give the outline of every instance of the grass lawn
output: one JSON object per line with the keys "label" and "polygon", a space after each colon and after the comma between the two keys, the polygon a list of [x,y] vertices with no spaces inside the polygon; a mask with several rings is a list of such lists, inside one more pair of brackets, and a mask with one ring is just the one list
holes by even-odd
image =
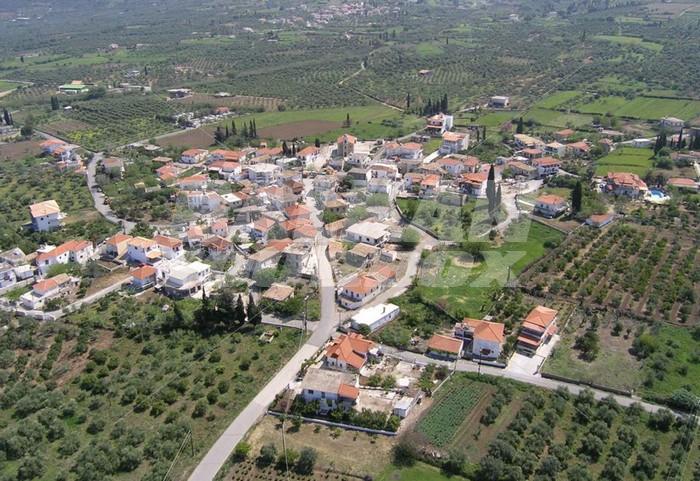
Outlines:
{"label": "grass lawn", "polygon": [[672,99],[644,97],[637,97],[613,113],[614,115],[653,120],[657,120],[666,116],[671,116],[687,120],[693,119],[700,115],[700,101],[696,100]]}
{"label": "grass lawn", "polygon": [[377,479],[380,481],[466,481],[466,478],[459,476],[448,476],[436,467],[420,462],[412,466],[408,467],[399,467],[392,465],[387,466]]}
{"label": "grass lawn", "polygon": [[628,147],[624,147],[616,150],[604,157],[598,160],[595,174],[599,176],[604,176],[609,172],[627,172],[634,173],[643,178],[652,166],[652,151],[649,149],[644,149]]}
{"label": "grass lawn", "polygon": [[659,52],[663,49],[663,45],[655,42],[647,41],[639,37],[616,35],[597,35],[592,38],[595,40],[608,42],[628,46],[640,46],[646,48],[655,52]]}
{"label": "grass lawn", "polygon": [[[491,112],[479,117],[473,122],[488,127],[499,127],[504,123],[510,121],[517,120],[521,113],[520,111],[499,111],[497,112]],[[457,124],[466,124],[471,123],[471,117],[464,119],[458,119]]]}
{"label": "grass lawn", "polygon": [[529,264],[544,255],[547,249],[544,243],[551,242],[559,242],[563,236],[558,232],[537,222],[520,222],[511,226],[505,240],[502,244],[483,250],[485,261],[473,263],[471,257],[464,251],[447,251],[431,253],[424,261],[419,284],[417,288],[424,297],[439,304],[456,317],[468,316],[478,318],[487,312],[491,304],[491,296],[494,285],[501,287],[506,283],[509,266],[511,271],[511,279],[516,276]]}
{"label": "grass lawn", "polygon": [[615,112],[629,102],[628,100],[623,97],[611,96],[605,96],[585,103],[577,104],[576,109],[583,113],[602,114]]}
{"label": "grass lawn", "polygon": [[425,57],[438,56],[443,53],[442,44],[437,42],[422,42],[416,45],[416,53],[421,56]]}
{"label": "grass lawn", "polygon": [[547,109],[554,109],[565,103],[574,99],[578,97],[583,94],[581,91],[573,90],[568,91],[560,91],[553,94],[541,100],[534,104],[535,108],[536,107]]}
{"label": "grass lawn", "polygon": [[570,127],[581,127],[590,125],[593,119],[593,115],[560,112],[541,108],[535,108],[529,112],[525,118],[526,120],[530,120],[547,127],[559,128]]}
{"label": "grass lawn", "polygon": [[0,92],[4,92],[7,91],[12,90],[22,85],[21,83],[13,82],[2,80],[0,80]]}

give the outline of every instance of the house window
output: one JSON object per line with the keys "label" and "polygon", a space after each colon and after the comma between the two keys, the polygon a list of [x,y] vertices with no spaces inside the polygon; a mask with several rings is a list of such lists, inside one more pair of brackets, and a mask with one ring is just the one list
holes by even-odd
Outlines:
{"label": "house window", "polygon": [[326,394],[325,392],[321,392],[321,398],[324,399],[326,398]]}

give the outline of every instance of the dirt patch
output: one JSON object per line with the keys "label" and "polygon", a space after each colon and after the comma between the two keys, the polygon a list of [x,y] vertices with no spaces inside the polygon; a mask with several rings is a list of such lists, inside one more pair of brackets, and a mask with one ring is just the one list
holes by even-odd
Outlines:
{"label": "dirt patch", "polygon": [[[317,467],[330,468],[341,472],[363,476],[367,474],[374,473],[389,462],[394,438],[385,436],[371,436],[365,433],[342,430],[335,430],[327,427],[309,423],[304,423],[298,431],[288,429],[284,433],[285,440],[287,447],[298,451],[307,446],[316,449],[319,455]],[[283,434],[280,420],[271,416],[266,416],[252,432],[248,438],[253,447],[252,453],[258,453],[263,444],[272,443],[281,451]]]}
{"label": "dirt patch", "polygon": [[4,144],[0,144],[0,160],[15,160],[30,156],[34,156],[39,155],[42,151],[40,145],[40,141],[19,141],[21,142],[16,142]]}
{"label": "dirt patch", "polygon": [[205,128],[201,128],[183,131],[168,135],[157,139],[157,144],[162,147],[191,148],[209,148],[214,142],[213,133],[213,128],[203,127]]}
{"label": "dirt patch", "polygon": [[93,127],[83,121],[68,119],[58,121],[49,123],[41,126],[41,130],[49,134],[59,137],[66,137],[70,133],[81,130],[89,130]]}
{"label": "dirt patch", "polygon": [[258,133],[260,138],[287,139],[298,138],[322,134],[339,128],[343,125],[339,122],[320,120],[307,120],[305,121],[292,122],[275,126],[261,128]]}
{"label": "dirt patch", "polygon": [[[88,361],[88,352],[79,356],[74,354],[74,349],[77,341],[74,339],[63,344],[61,352],[54,364],[55,381],[59,387],[70,382],[73,378],[81,373]],[[90,344],[91,349],[103,350],[109,348],[113,343],[114,339],[114,335],[113,331],[101,330],[96,332],[97,339]]]}
{"label": "dirt patch", "polygon": [[121,268],[115,271],[97,278],[93,281],[89,287],[86,292],[86,297],[117,283],[122,281],[130,276],[127,268]]}

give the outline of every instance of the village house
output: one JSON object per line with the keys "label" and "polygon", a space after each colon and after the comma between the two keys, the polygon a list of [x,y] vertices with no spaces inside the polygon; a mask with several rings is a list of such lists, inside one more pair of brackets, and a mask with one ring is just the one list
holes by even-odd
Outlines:
{"label": "village house", "polygon": [[426,132],[430,135],[434,137],[440,137],[446,132],[452,129],[454,125],[454,118],[452,115],[448,115],[441,113],[439,113],[432,116],[427,119]]}
{"label": "village house", "polygon": [[261,270],[276,267],[283,254],[277,249],[273,247],[267,247],[249,256],[246,266],[247,274],[252,277],[255,273]]}
{"label": "village house", "polygon": [[663,117],[659,123],[660,128],[670,131],[677,132],[681,131],[685,126],[685,121],[681,119],[673,117]]}
{"label": "village house", "polygon": [[263,243],[267,242],[269,230],[278,223],[273,220],[266,217],[261,217],[248,226],[248,231],[250,235],[253,239],[262,241]]}
{"label": "village house", "polygon": [[552,337],[557,331],[557,319],[558,311],[542,306],[536,306],[528,315],[524,321],[519,334],[516,347],[519,352],[532,356],[540,346],[549,342]]}
{"label": "village house", "polygon": [[538,173],[537,168],[519,161],[513,161],[509,163],[508,162],[507,167],[511,172],[514,176],[518,176],[523,177],[527,179],[533,179],[537,177]]}
{"label": "village house", "polygon": [[240,163],[232,161],[222,160],[215,160],[208,165],[208,171],[217,173],[221,178],[230,181],[236,181],[242,179],[242,168]]}
{"label": "village house", "polygon": [[537,168],[538,177],[542,178],[545,177],[557,174],[561,165],[561,161],[552,157],[542,157],[532,161],[532,165]]}
{"label": "village house", "polygon": [[300,219],[310,219],[311,213],[309,209],[304,206],[300,204],[295,204],[284,209],[284,213],[287,218],[291,220]]}
{"label": "village house", "polygon": [[133,237],[122,233],[118,233],[104,241],[102,253],[105,257],[112,258],[119,258],[125,255],[128,249],[128,243]]}
{"label": "village house", "polygon": [[316,270],[315,259],[312,248],[312,244],[308,239],[298,238],[288,245],[282,251],[284,258],[284,264],[291,274],[297,276],[309,276],[314,275]]}
{"label": "village house", "polygon": [[13,286],[17,283],[17,276],[13,267],[4,263],[0,264],[0,289],[6,289]]}
{"label": "village house", "polygon": [[188,88],[175,88],[167,90],[168,95],[170,99],[177,99],[184,98],[188,97],[192,95],[192,90]]}
{"label": "village house", "polygon": [[270,204],[274,209],[279,211],[294,205],[297,204],[298,197],[289,186],[280,186],[272,185],[261,189],[258,196],[265,202]]}
{"label": "village house", "polygon": [[111,177],[122,178],[125,171],[124,160],[120,158],[113,157],[109,157],[102,160],[102,168],[104,173]]}
{"label": "village house", "polygon": [[668,186],[683,190],[697,191],[699,188],[698,183],[692,179],[689,178],[673,177],[668,179],[667,184]]}
{"label": "village house", "polygon": [[396,142],[389,142],[384,147],[384,156],[388,158],[397,157],[401,159],[415,160],[423,158],[423,147],[421,144],[414,142],[410,142],[403,144]]}
{"label": "village house", "polygon": [[509,97],[505,96],[494,96],[490,98],[488,106],[491,108],[501,109],[509,107],[510,103]]}
{"label": "village house", "polygon": [[206,188],[209,180],[208,176],[201,174],[196,174],[186,177],[182,178],[177,181],[177,185],[180,189],[187,190],[198,190]]}
{"label": "village house", "polygon": [[94,247],[91,242],[84,240],[70,240],[57,247],[39,250],[35,262],[42,275],[46,275],[51,266],[58,264],[67,264],[71,262],[84,265],[94,257]]}
{"label": "village house", "polygon": [[466,318],[460,323],[455,324],[454,329],[454,336],[465,341],[465,350],[464,354],[477,359],[483,359],[492,360],[497,359],[500,355],[505,336],[504,331],[505,326],[502,323]]}
{"label": "village house", "polygon": [[516,147],[520,149],[527,148],[542,148],[546,144],[541,139],[524,134],[514,134],[514,140]]}
{"label": "village house", "polygon": [[543,217],[552,218],[556,217],[562,214],[567,210],[568,206],[566,199],[556,195],[541,195],[536,199],[534,209],[535,213],[542,215]]}
{"label": "village house", "polygon": [[344,218],[324,225],[324,232],[327,236],[332,237],[337,237],[335,238],[341,237],[345,234],[346,228],[347,219]]}
{"label": "village house", "polygon": [[380,246],[384,244],[389,237],[389,231],[387,226],[383,223],[368,221],[363,221],[352,225],[346,229],[346,236],[349,241],[357,243],[363,242],[375,246]]}
{"label": "village house", "polygon": [[222,208],[226,204],[225,199],[221,195],[214,191],[193,190],[180,194],[186,198],[187,207],[192,210],[203,212],[212,212]]}
{"label": "village house", "polygon": [[351,156],[355,150],[355,146],[357,142],[357,138],[349,134],[344,134],[337,138],[336,145],[337,147],[336,152],[336,156],[344,158]]}
{"label": "village house", "polygon": [[88,93],[90,88],[80,80],[74,80],[69,83],[58,86],[58,92],[63,94],[74,95]]}
{"label": "village house", "polygon": [[391,164],[375,163],[371,165],[370,164],[369,169],[370,177],[376,179],[385,179],[394,180],[399,177],[398,166]]}
{"label": "village house", "polygon": [[378,304],[378,305],[362,309],[352,316],[351,321],[352,328],[356,330],[368,329],[371,333],[387,324],[398,316],[400,312],[400,308],[398,306],[388,303],[390,304]]}
{"label": "village house", "polygon": [[576,134],[576,131],[572,129],[568,128],[553,133],[554,138],[559,142],[563,142],[567,141],[571,138]]}
{"label": "village house", "polygon": [[549,143],[545,145],[544,149],[544,153],[549,156],[553,156],[560,157],[565,156],[567,147],[566,145],[556,141]]}
{"label": "village house", "polygon": [[524,148],[520,153],[520,155],[524,156],[526,158],[531,161],[535,159],[540,158],[544,155],[544,151],[542,149],[536,148]]}
{"label": "village house", "polygon": [[277,182],[281,169],[280,167],[274,164],[261,163],[246,166],[247,176],[250,181],[260,185],[270,185]]}
{"label": "village house", "polygon": [[210,231],[215,235],[222,237],[227,238],[229,233],[229,229],[228,220],[224,218],[220,219],[216,219],[210,226]]}
{"label": "village house", "polygon": [[352,186],[356,188],[366,186],[368,182],[371,177],[370,171],[366,169],[358,167],[353,167],[348,171],[346,175],[348,179],[352,180]]}
{"label": "village house", "polygon": [[590,151],[590,145],[585,141],[581,141],[579,142],[571,143],[566,145],[566,151],[568,155],[575,157],[580,157],[588,155]]}
{"label": "village house", "polygon": [[346,259],[349,264],[358,267],[364,267],[370,264],[379,256],[380,250],[378,247],[373,246],[363,243],[358,243],[346,253]]}
{"label": "village house", "polygon": [[168,185],[174,183],[178,176],[181,172],[181,170],[175,166],[171,164],[166,164],[156,169],[156,175],[164,184]]}
{"label": "village house", "polygon": [[208,161],[212,163],[221,161],[226,162],[239,163],[247,158],[247,153],[240,151],[235,151],[224,149],[216,149],[209,152],[208,157]]}
{"label": "village house", "polygon": [[209,278],[211,274],[211,270],[210,266],[198,261],[182,264],[178,264],[171,267],[167,275],[163,288],[166,295],[177,298],[182,298],[193,295],[201,290],[203,285]]}
{"label": "village house", "polygon": [[136,264],[147,264],[151,265],[161,260],[162,254],[155,240],[142,237],[134,237],[127,242],[127,258],[129,262]]}
{"label": "village house", "polygon": [[162,235],[156,235],[153,240],[158,244],[158,247],[165,258],[170,260],[178,258],[185,254],[182,241],[176,238],[171,237]]}
{"label": "village house", "polygon": [[49,200],[33,204],[29,206],[33,231],[45,232],[57,229],[62,226],[62,220],[66,217],[55,200]]}
{"label": "village house", "polygon": [[39,281],[32,286],[32,290],[24,294],[20,298],[20,302],[25,308],[33,310],[42,309],[48,301],[66,296],[74,293],[77,289],[80,282],[80,278],[72,277],[63,273],[50,278]]}
{"label": "village house", "polygon": [[205,239],[201,243],[201,247],[208,257],[215,260],[223,259],[229,257],[233,252],[233,244],[222,236],[215,235]]}
{"label": "village house", "polygon": [[62,146],[66,145],[66,142],[58,139],[48,139],[40,143],[40,147],[45,155],[53,155],[54,150]]}
{"label": "village house", "polygon": [[359,389],[354,375],[347,373],[314,368],[307,369],[301,387],[302,391],[301,396],[305,403],[319,402],[319,414],[324,415],[331,411],[336,409],[349,410],[355,405],[359,396]]}
{"label": "village house", "polygon": [[349,203],[342,199],[333,199],[331,200],[327,200],[322,203],[324,212],[328,212],[335,215],[344,215],[347,211]]}
{"label": "village house", "polygon": [[428,198],[432,198],[436,196],[439,192],[440,182],[440,176],[435,174],[425,175],[425,178],[421,181],[419,189],[419,196],[424,199]]}
{"label": "village house", "polygon": [[471,197],[478,198],[486,197],[486,188],[488,177],[488,171],[479,171],[481,172],[462,174],[458,182],[460,190],[463,193]]}
{"label": "village house", "polygon": [[389,194],[392,189],[392,182],[385,178],[371,178],[367,183],[366,189],[368,193],[374,193]]}
{"label": "village house", "polygon": [[360,274],[344,285],[341,289],[338,299],[341,305],[348,309],[356,309],[380,293],[381,289],[379,281],[367,275]]}
{"label": "village house", "polygon": [[373,342],[356,333],[341,334],[337,339],[332,341],[325,351],[323,357],[323,366],[328,369],[348,372],[359,372],[369,359],[376,348]]}
{"label": "village house", "polygon": [[586,224],[596,228],[601,228],[613,222],[615,218],[615,214],[594,214],[586,219]]}
{"label": "village house", "polygon": [[132,270],[130,273],[131,277],[131,284],[135,289],[142,290],[149,288],[155,285],[157,281],[158,270],[153,266],[145,265]]}
{"label": "village house", "polygon": [[189,164],[198,164],[205,161],[209,153],[206,149],[188,149],[183,152],[180,159],[182,163]]}
{"label": "village house", "polygon": [[283,284],[278,283],[274,283],[262,294],[261,299],[277,303],[286,301],[288,299],[293,298],[295,293],[294,288]]}
{"label": "village house", "polygon": [[17,267],[25,265],[29,262],[26,254],[19,247],[16,247],[0,253],[0,262],[6,263],[13,267]]}
{"label": "village house", "polygon": [[317,175],[313,180],[313,191],[318,192],[334,191],[337,183],[337,179],[334,173],[333,175]]}
{"label": "village house", "polygon": [[313,146],[308,146],[297,152],[297,158],[301,161],[303,168],[309,168],[313,166],[315,162],[319,157],[321,152],[320,148]]}
{"label": "village house", "polygon": [[309,219],[295,219],[283,222],[281,225],[287,236],[293,239],[306,238],[311,239],[316,238],[317,230]]}
{"label": "village house", "polygon": [[437,160],[436,163],[443,171],[452,176],[456,177],[464,173],[475,173],[481,171],[481,165],[480,161],[477,157],[458,154],[453,154]]}
{"label": "village house", "polygon": [[203,239],[204,239],[204,235],[203,231],[201,227],[197,225],[191,225],[187,230],[185,234],[185,238],[187,243],[190,248],[194,248],[200,245]]}
{"label": "village house", "polygon": [[463,340],[452,337],[439,334],[434,334],[428,341],[427,346],[426,355],[437,359],[448,360],[457,360],[462,356],[463,344]]}
{"label": "village house", "polygon": [[466,150],[469,146],[469,139],[470,137],[468,133],[446,132],[441,135],[443,140],[439,150],[440,154],[446,155],[451,154],[456,154],[461,151]]}
{"label": "village house", "polygon": [[607,174],[605,181],[604,192],[634,198],[638,198],[644,194],[648,189],[646,184],[638,175],[633,173],[612,172]]}

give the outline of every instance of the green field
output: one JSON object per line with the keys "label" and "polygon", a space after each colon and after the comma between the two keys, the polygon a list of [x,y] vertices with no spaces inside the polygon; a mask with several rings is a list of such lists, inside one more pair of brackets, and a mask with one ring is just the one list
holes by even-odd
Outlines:
{"label": "green field", "polygon": [[627,172],[634,173],[643,178],[651,168],[653,152],[649,149],[643,149],[627,147],[623,147],[612,152],[597,161],[595,174],[599,176],[604,176],[609,172]]}
{"label": "green field", "polygon": [[525,116],[525,120],[532,121],[545,127],[560,128],[570,127],[574,128],[578,128],[590,125],[593,119],[593,115],[560,112],[555,110],[551,110],[540,108],[535,108]]}
{"label": "green field", "polygon": [[391,465],[384,470],[377,479],[380,481],[466,481],[466,478],[459,476],[452,475],[448,476],[439,469],[424,463],[419,462],[409,467],[398,467]]}
{"label": "green field", "polygon": [[0,93],[12,90],[22,85],[21,83],[2,80],[0,80]]}
{"label": "green field", "polygon": [[[497,128],[506,122],[516,120],[521,115],[521,111],[500,111],[496,112],[491,112],[477,118],[472,122],[474,123],[488,127],[493,127]],[[455,122],[459,124],[465,124],[472,123],[471,117],[464,119],[459,119]]]}
{"label": "green field", "polygon": [[487,311],[491,304],[491,295],[495,286],[501,287],[507,280],[509,266],[511,279],[516,276],[529,264],[544,255],[547,249],[546,244],[559,242],[562,237],[561,233],[536,222],[521,222],[513,225],[508,229],[505,242],[495,247],[487,247],[483,252],[486,261],[470,264],[471,258],[467,253],[459,251],[447,251],[434,253],[425,258],[417,289],[423,297],[442,306],[455,317],[468,316],[478,318]]}
{"label": "green field", "polygon": [[700,113],[700,101],[669,98],[637,97],[631,100],[617,96],[607,96],[594,99],[584,99],[573,107],[582,113],[601,114],[609,113],[614,116],[636,118],[648,120],[657,120],[667,116],[677,117],[686,120],[695,119]]}
{"label": "green field", "polygon": [[550,95],[534,104],[534,107],[537,107],[547,109],[554,109],[560,106],[565,103],[570,101],[582,95],[582,91],[573,90],[568,91],[559,91],[551,95]]}
{"label": "green field", "polygon": [[627,46],[640,46],[655,52],[659,52],[663,49],[663,45],[658,43],[652,42],[639,37],[616,35],[597,35],[592,38],[595,40],[607,42]]}

